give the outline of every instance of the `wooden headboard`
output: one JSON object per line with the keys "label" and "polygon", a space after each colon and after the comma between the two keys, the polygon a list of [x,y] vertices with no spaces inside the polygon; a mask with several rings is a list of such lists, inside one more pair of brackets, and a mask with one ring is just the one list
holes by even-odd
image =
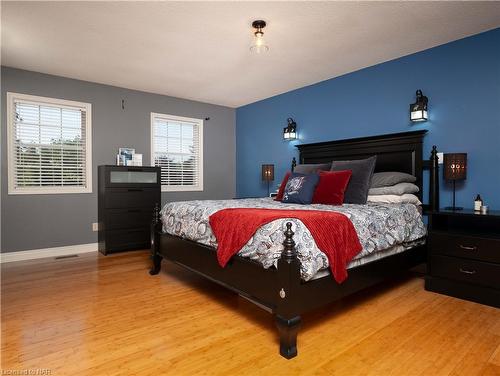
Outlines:
{"label": "wooden headboard", "polygon": [[417,179],[415,184],[419,186],[420,190],[418,196],[422,201],[423,179],[423,169],[424,167],[422,149],[423,149],[423,138],[428,130],[415,131],[374,136],[333,141],[296,145],[299,150],[299,163],[303,164],[320,163],[329,162],[333,160],[342,160],[361,159],[376,155],[377,157],[375,172],[394,171],[404,172],[414,175]]}

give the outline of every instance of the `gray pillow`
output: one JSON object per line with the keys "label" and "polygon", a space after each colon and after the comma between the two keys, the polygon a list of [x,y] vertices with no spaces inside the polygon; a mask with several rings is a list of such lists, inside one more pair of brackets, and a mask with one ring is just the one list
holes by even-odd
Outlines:
{"label": "gray pillow", "polygon": [[412,183],[403,182],[392,186],[375,188],[371,188],[369,191],[369,196],[376,195],[398,195],[400,196],[404,194],[411,194],[419,192],[419,187]]}
{"label": "gray pillow", "polygon": [[404,182],[413,183],[417,180],[415,176],[408,174],[400,172],[380,172],[373,174],[373,180],[372,178],[371,188],[375,188],[391,186]]}
{"label": "gray pillow", "polygon": [[376,162],[376,156],[374,156],[366,159],[346,161],[332,161],[331,171],[352,170],[352,175],[344,195],[344,202],[355,204],[366,204],[372,178]]}
{"label": "gray pillow", "polygon": [[316,173],[318,170],[329,171],[331,167],[331,163],[323,163],[321,164],[300,164],[295,167],[293,172],[307,175],[309,174]]}

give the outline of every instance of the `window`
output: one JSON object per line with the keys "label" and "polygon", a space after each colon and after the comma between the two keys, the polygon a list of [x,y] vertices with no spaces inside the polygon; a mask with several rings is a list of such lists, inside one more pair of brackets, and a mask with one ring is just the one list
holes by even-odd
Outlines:
{"label": "window", "polygon": [[151,115],[151,159],[155,166],[161,167],[161,177],[162,191],[203,191],[203,120],[153,113]]}
{"label": "window", "polygon": [[86,193],[92,191],[91,136],[91,104],[13,93],[7,93],[8,139],[8,194],[47,194],[70,193]]}

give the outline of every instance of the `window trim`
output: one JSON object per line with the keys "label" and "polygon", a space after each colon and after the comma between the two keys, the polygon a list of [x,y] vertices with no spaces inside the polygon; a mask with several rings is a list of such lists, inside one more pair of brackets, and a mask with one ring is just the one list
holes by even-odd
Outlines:
{"label": "window trim", "polygon": [[[91,109],[92,105],[89,103],[73,101],[55,98],[38,96],[11,92],[7,92],[7,129],[8,191],[8,195],[27,194],[53,194],[92,193],[92,116]],[[15,170],[14,145],[13,139],[14,123],[14,104],[15,100],[19,100],[62,107],[77,107],[84,108],[86,112],[85,137],[86,137],[85,145],[86,151],[85,155],[86,161],[85,177],[86,187],[61,187],[57,186],[20,188],[15,186],[15,179],[14,174]]]}
{"label": "window trim", "polygon": [[198,182],[197,186],[173,186],[161,184],[161,192],[189,192],[204,191],[204,180],[203,178],[204,174],[203,167],[204,163],[203,138],[203,126],[204,120],[202,119],[185,117],[173,115],[151,112],[150,119],[150,130],[151,138],[150,136],[151,166],[155,166],[154,131],[154,122],[155,118],[162,118],[166,120],[169,120],[189,122],[198,124],[199,128],[199,159]]}

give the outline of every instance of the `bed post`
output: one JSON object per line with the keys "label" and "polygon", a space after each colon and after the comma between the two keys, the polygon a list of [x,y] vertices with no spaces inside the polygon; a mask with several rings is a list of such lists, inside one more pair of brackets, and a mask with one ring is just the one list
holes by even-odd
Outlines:
{"label": "bed post", "polygon": [[275,319],[279,334],[280,346],[280,354],[287,359],[294,358],[297,354],[297,336],[301,320],[297,306],[298,302],[297,291],[300,284],[300,263],[298,259],[293,238],[292,223],[288,221],[286,224],[285,239],[283,243],[284,247],[281,257],[278,261],[278,291],[275,292],[279,295],[277,307],[275,311]]}
{"label": "bed post", "polygon": [[430,160],[430,178],[429,201],[429,206],[431,211],[438,211],[440,206],[439,203],[439,161],[437,147],[434,145],[432,148]]}
{"label": "bed post", "polygon": [[291,172],[293,172],[297,164],[296,159],[294,156],[292,159],[291,168]]}
{"label": "bed post", "polygon": [[156,203],[153,212],[153,219],[151,225],[151,253],[152,267],[149,272],[150,275],[155,275],[159,273],[161,269],[161,265],[162,257],[159,252],[159,246],[161,229],[160,206],[158,203]]}

